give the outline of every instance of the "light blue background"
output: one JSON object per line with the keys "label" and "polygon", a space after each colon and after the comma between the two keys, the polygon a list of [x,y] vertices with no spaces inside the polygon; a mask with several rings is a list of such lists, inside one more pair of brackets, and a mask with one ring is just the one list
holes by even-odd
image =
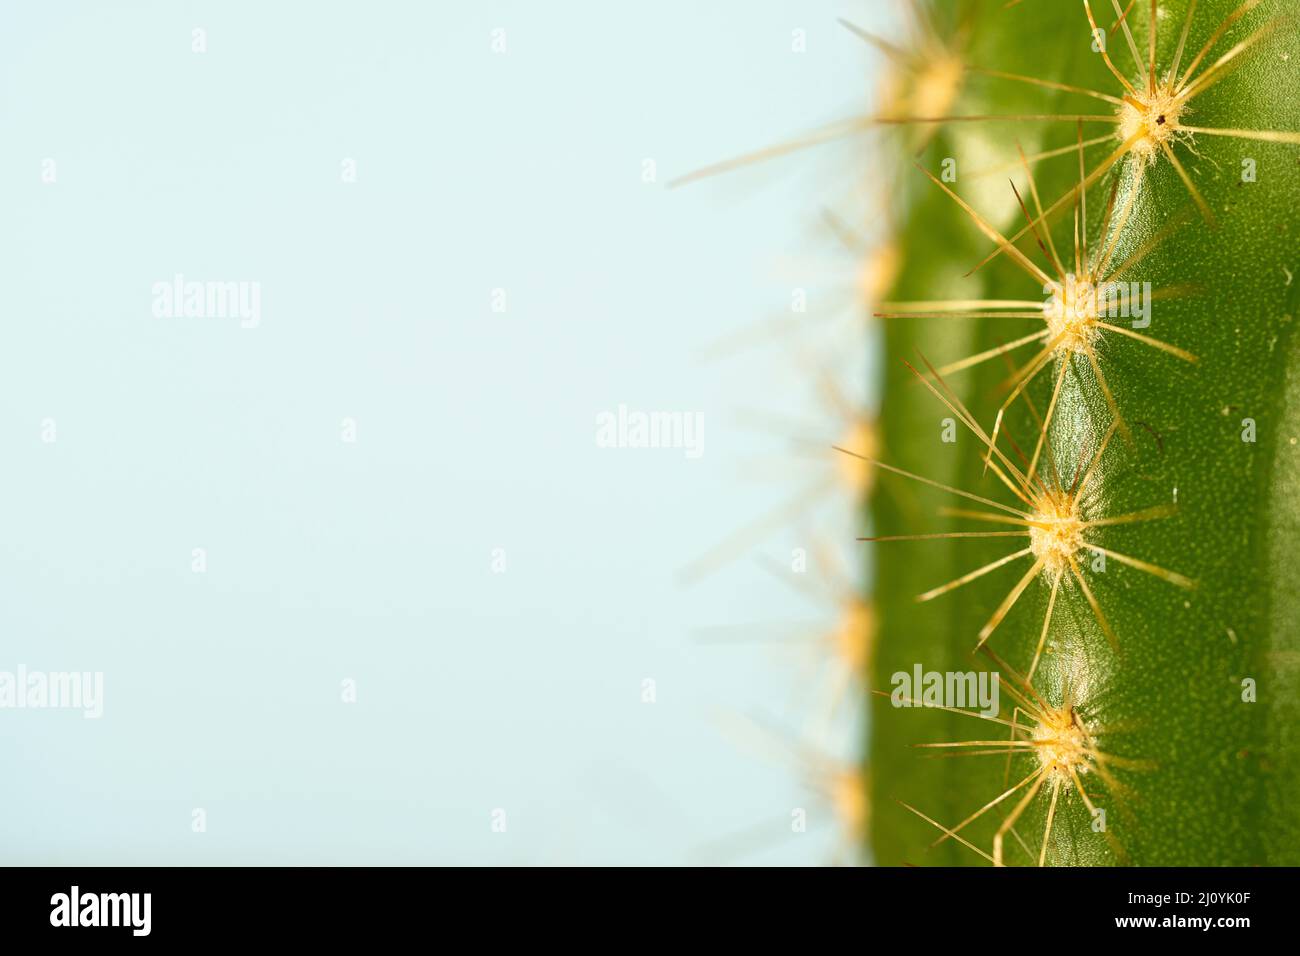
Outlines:
{"label": "light blue background", "polygon": [[[720,539],[797,491],[837,432],[790,344],[701,363],[702,346],[788,307],[793,274],[812,272],[812,312],[842,308],[854,265],[817,226],[818,205],[851,195],[859,177],[849,145],[676,191],[663,188],[672,176],[867,107],[876,54],[834,22],[841,13],[871,26],[883,4],[822,2],[71,3],[4,0],[0,22],[0,232],[5,340],[0,352],[0,669],[103,670],[106,714],[97,722],[66,711],[0,711],[0,860],[10,863],[539,863],[828,862],[843,849],[839,832],[789,761],[727,729],[754,713],[834,756],[855,756],[860,728],[851,708],[821,727],[816,637],[787,642],[702,643],[700,628],[832,622],[834,608],[807,600],[747,556],[688,588],[677,573]],[[262,325],[245,331],[232,319],[153,318],[150,286],[179,272],[191,279],[260,281]],[[705,454],[596,448],[595,415],[618,406],[703,413]],[[852,558],[853,517],[844,503],[770,537],[756,551],[780,563],[816,529]],[[849,320],[798,339],[812,357],[865,355],[863,327]],[[746,408],[809,424],[794,444],[745,421]],[[810,809],[812,831],[772,842],[796,805]],[[837,363],[846,388],[862,391],[860,369]],[[208,549],[208,573],[190,573],[193,547]],[[359,442],[339,441],[344,416],[357,418]],[[358,703],[339,702],[342,679],[357,680]],[[357,160],[358,182],[339,182],[344,157]],[[207,53],[191,53],[192,28],[207,30]],[[495,287],[508,290],[506,314],[488,308]],[[656,680],[657,704],[640,703],[643,678]],[[491,549],[506,549],[507,573],[492,574]],[[207,810],[208,832],[190,832],[194,807]],[[790,52],[795,28],[807,30],[808,53]],[[506,30],[507,54],[491,52],[492,29]],[[495,807],[508,811],[507,833],[490,830]],[[658,183],[641,182],[643,159],[656,160]],[[44,159],[57,162],[57,184],[40,182]],[[39,440],[45,418],[57,421],[57,443]]]}

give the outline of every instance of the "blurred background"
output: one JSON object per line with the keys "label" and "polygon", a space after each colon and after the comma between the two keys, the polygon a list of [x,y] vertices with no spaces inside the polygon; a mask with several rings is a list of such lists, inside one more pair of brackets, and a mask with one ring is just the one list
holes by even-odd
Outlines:
{"label": "blurred background", "polygon": [[[852,481],[829,448],[852,433],[872,379],[870,330],[857,289],[876,222],[868,144],[852,140],[673,189],[674,177],[870,109],[880,54],[836,19],[888,34],[900,10],[875,2],[535,3],[86,2],[0,8],[0,192],[7,342],[0,354],[0,431],[5,463],[0,510],[0,670],[103,672],[103,717],[56,709],[0,709],[5,790],[0,859],[18,864],[435,863],[530,864],[832,863],[857,861],[842,779],[863,751],[860,696],[835,645],[862,569]],[[260,318],[156,316],[154,284],[184,280],[258,283]],[[596,421],[619,408],[697,415],[702,449],[599,447]]]}

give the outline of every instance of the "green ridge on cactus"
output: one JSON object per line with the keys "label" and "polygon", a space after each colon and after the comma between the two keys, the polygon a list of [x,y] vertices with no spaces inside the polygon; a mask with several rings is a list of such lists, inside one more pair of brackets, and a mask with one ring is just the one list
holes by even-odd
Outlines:
{"label": "green ridge on cactus", "polygon": [[[1082,589],[1067,574],[1055,601],[1045,654],[1031,683],[1047,703],[1058,707],[1066,684],[1104,752],[1134,763],[1110,768],[1123,792],[1091,775],[1084,780],[1122,854],[1094,829],[1095,819],[1069,785],[1062,787],[1044,857],[1052,865],[1268,865],[1300,863],[1300,560],[1300,341],[1295,330],[1300,290],[1300,146],[1199,133],[1173,148],[1215,221],[1207,223],[1175,166],[1158,147],[1150,165],[1128,155],[1086,191],[1091,245],[1114,187],[1117,206],[1138,190],[1122,228],[1108,224],[1118,261],[1174,223],[1131,277],[1176,294],[1156,299],[1145,335],[1195,354],[1195,364],[1123,335],[1105,334],[1097,348],[1099,365],[1132,437],[1111,439],[1098,470],[1094,514],[1117,515],[1177,503],[1173,517],[1097,529],[1094,540],[1112,551],[1196,579],[1194,590],[1112,559],[1083,572],[1120,644],[1115,653]],[[988,865],[980,854],[948,838],[904,803],[949,828],[1031,773],[1037,754],[938,757],[914,744],[1007,738],[1009,728],[946,711],[896,707],[877,695],[871,705],[872,855],[879,864]],[[1003,669],[974,650],[981,629],[1031,565],[1023,558],[923,604],[915,597],[1024,546],[1007,537],[878,543],[874,590],[881,623],[870,686],[888,693],[894,672]],[[1002,503],[1019,504],[983,463],[984,444],[959,424],[955,443],[942,441],[943,419],[955,417],[904,365],[924,355],[936,368],[1035,331],[1033,319],[883,318],[886,362],[881,424],[887,463]],[[965,274],[995,248],[962,209],[919,171],[899,162],[901,275],[892,300],[1047,298],[1004,253],[967,278]],[[1028,0],[1018,6],[933,0],[933,19],[940,24],[974,18],[965,58],[972,65],[1119,96],[1123,88],[1097,52],[1082,2]],[[1300,16],[1287,0],[1262,0],[1230,24],[1199,69],[1203,70],[1266,24],[1275,25],[1174,121],[1199,128],[1300,132]],[[1023,170],[966,178],[996,150],[1002,160],[1073,144],[1079,135],[1074,123],[1025,121],[943,124],[917,162],[937,176],[946,158],[957,161],[953,190],[1007,235],[1026,225],[1008,177],[1032,210]],[[1075,358],[1065,377],[1043,452],[1067,480],[1102,442],[1115,416],[1090,364]],[[957,114],[1112,114],[1116,107],[1098,98],[971,71],[952,111]],[[870,508],[871,535],[980,530],[942,509],[967,504],[941,491],[882,472]],[[987,642],[1001,661],[1024,674],[1039,642],[1051,588],[1041,573],[1016,601]],[[943,378],[986,431],[1007,394],[1001,384],[1040,346],[1032,346]],[[1037,864],[1050,804],[1045,787],[1029,804],[1004,842],[1006,864]],[[1072,152],[1032,164],[1044,206],[1079,183],[1078,158]],[[1241,2],[1203,0],[1196,6],[1182,60],[1184,68]],[[1163,71],[1175,56],[1190,0],[1160,0],[1157,61]],[[961,831],[967,841],[990,854],[995,831],[1026,790],[1020,790]],[[1016,401],[1004,429],[1029,455],[1040,428],[1027,402]],[[1107,33],[1109,58],[1135,87],[1145,82],[1121,28]],[[1039,416],[1047,409],[1060,366],[1057,358],[1025,390]],[[1147,58],[1149,3],[1138,0],[1128,15],[1137,51]],[[1049,221],[1061,255],[1073,248],[1071,203]],[[1087,150],[1090,170],[1120,145],[1117,139]],[[1018,246],[1041,267],[1049,266],[1030,234]],[[1092,4],[1103,30],[1116,21],[1108,1]],[[1085,127],[1085,137],[1132,129],[1131,123]]]}

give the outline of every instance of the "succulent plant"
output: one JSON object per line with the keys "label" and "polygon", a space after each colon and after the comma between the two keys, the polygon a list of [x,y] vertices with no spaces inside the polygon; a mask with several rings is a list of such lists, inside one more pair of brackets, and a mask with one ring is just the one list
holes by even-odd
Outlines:
{"label": "succulent plant", "polygon": [[[1300,514],[1300,344],[1294,333],[1300,282],[1300,10],[1285,0],[1027,1],[1007,6],[935,0],[918,20],[961,42],[925,82],[926,52],[890,47],[889,60],[913,75],[913,90],[947,77],[944,114],[893,111],[876,118],[908,132],[882,138],[878,149],[905,158],[928,130],[917,163],[881,162],[897,180],[900,276],[879,314],[885,352],[878,489],[869,503],[878,626],[870,684],[871,852],[878,863],[1236,865],[1300,863],[1297,738],[1300,727],[1300,564],[1293,559]],[[891,694],[892,675],[917,672],[996,672],[1002,708],[994,717],[919,688]],[[908,483],[919,507],[901,508],[888,483]]]}
{"label": "succulent plant", "polygon": [[891,198],[890,234],[867,265],[886,358],[874,433],[836,449],[859,468],[873,572],[857,601],[862,688],[872,702],[852,824],[874,862],[1013,865],[1297,865],[1300,854],[1300,563],[1292,558],[1300,530],[1300,282],[1300,11],[1292,0],[910,0],[907,36],[889,40],[844,23],[888,64],[876,109],[775,146],[701,170],[683,182],[861,133],[875,137],[871,172]]}

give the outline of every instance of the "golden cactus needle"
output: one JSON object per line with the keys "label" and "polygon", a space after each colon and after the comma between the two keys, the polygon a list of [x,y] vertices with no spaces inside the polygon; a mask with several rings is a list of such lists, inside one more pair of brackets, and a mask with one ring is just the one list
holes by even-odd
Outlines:
{"label": "golden cactus needle", "polygon": [[[1101,367],[1098,350],[1105,335],[1112,332],[1194,364],[1198,357],[1183,349],[1109,320],[1119,305],[1147,308],[1151,302],[1187,294],[1188,288],[1174,287],[1147,294],[1145,304],[1136,302],[1122,282],[1143,259],[1185,221],[1181,215],[1176,217],[1116,266],[1113,261],[1119,238],[1131,215],[1136,195],[1132,190],[1115,217],[1117,181],[1101,221],[1100,240],[1091,250],[1088,244],[1087,208],[1083,189],[1076,194],[1077,224],[1073,241],[1073,269],[1068,271],[1045,223],[1040,233],[1041,207],[1035,179],[1025,163],[1029,195],[1040,215],[1036,220],[1013,181],[1011,187],[1047,265],[1040,267],[937,177],[922,168],[922,172],[951,198],[983,233],[999,245],[1035,285],[1049,292],[1046,301],[1007,299],[900,302],[884,303],[877,315],[882,318],[939,318],[1040,319],[1045,328],[1010,340],[943,366],[938,373],[945,375],[968,369],[1033,344],[1040,346],[1030,359],[1014,371],[1006,384],[1010,391],[996,414],[991,436],[995,443],[1006,411],[1040,373],[1056,360],[1059,365],[1051,398],[1029,469],[1033,474],[1067,374],[1076,357],[1087,361],[1126,440],[1130,437],[1121,411]],[[1085,179],[1081,141],[1078,146],[1081,182]],[[1118,297],[1113,292],[1125,289]]]}
{"label": "golden cactus needle", "polygon": [[962,52],[968,31],[960,26],[949,41],[942,39],[917,0],[911,0],[909,7],[914,25],[911,49],[905,49],[876,36],[845,20],[839,21],[848,30],[884,54],[900,78],[889,86],[881,108],[870,114],[833,122],[796,138],[700,168],[669,182],[670,189],[774,159],[874,129],[896,127],[913,127],[921,130],[920,136],[910,144],[912,153],[918,151],[945,124],[967,124],[1021,122],[1069,122],[1119,126],[1119,117],[1113,113],[1086,114],[1066,113],[982,114],[951,114],[971,67],[965,63]]}
{"label": "golden cactus needle", "polygon": [[[1079,193],[1127,156],[1136,175],[1134,189],[1141,183],[1145,170],[1164,158],[1177,173],[1206,222],[1214,224],[1215,216],[1176,151],[1177,147],[1189,148],[1197,135],[1218,136],[1253,141],[1300,145],[1300,131],[1249,129],[1192,125],[1188,120],[1193,100],[1226,77],[1243,62],[1243,57],[1293,18],[1285,14],[1266,21],[1207,66],[1202,66],[1229,29],[1258,6],[1261,0],[1246,0],[1225,17],[1185,69],[1179,72],[1198,3],[1190,2],[1176,51],[1169,69],[1161,72],[1157,63],[1158,20],[1155,0],[1150,1],[1148,56],[1145,61],[1137,48],[1124,10],[1118,19],[1140,75],[1136,83],[1130,81],[1102,47],[1102,58],[1121,87],[1120,104],[1115,108],[1116,134],[1122,145],[1079,184],[1073,187],[1038,218],[1042,222],[1066,206]],[[971,272],[1006,252],[1006,246],[1000,243]],[[1082,0],[1090,27],[1098,33],[1091,0]],[[1027,225],[1009,239],[1013,246],[1031,232]],[[1103,98],[1110,96],[1099,91],[1079,91]],[[1111,0],[1118,14],[1120,10],[1117,0]],[[1009,80],[1027,79],[1006,75]]]}
{"label": "golden cactus needle", "polygon": [[[952,756],[1026,756],[1032,759],[1034,767],[1015,784],[1011,784],[952,827],[940,823],[909,804],[901,805],[942,832],[930,848],[952,838],[996,866],[1005,866],[1004,842],[1008,833],[1014,835],[1038,866],[1044,866],[1060,799],[1076,791],[1086,810],[1096,818],[1097,807],[1083,780],[1090,773],[1100,778],[1114,796],[1123,788],[1108,768],[1112,766],[1140,769],[1141,764],[1105,753],[1098,742],[1103,730],[1092,725],[1080,711],[1068,680],[1062,677],[1061,704],[1055,707],[1035,691],[1027,678],[1022,678],[1000,661],[1001,668],[1014,679],[998,674],[999,685],[1015,703],[1012,718],[946,706],[938,708],[1011,728],[1008,739],[980,739],[916,744],[918,748],[952,751]],[[1049,795],[1043,833],[1036,855],[1014,830],[1016,824],[1044,787]],[[961,831],[1013,797],[1018,797],[994,834],[991,853],[984,851],[962,836]],[[1123,850],[1109,829],[1101,831],[1117,855],[1123,857]],[[938,706],[911,701],[912,706]]]}
{"label": "golden cactus needle", "polygon": [[[788,498],[765,514],[733,532],[680,571],[680,578],[687,583],[695,583],[734,560],[778,530],[792,523],[835,494],[837,489],[847,490],[855,500],[863,500],[873,487],[874,471],[864,463],[876,455],[880,446],[874,418],[857,409],[830,376],[819,370],[817,375],[820,397],[840,426],[840,444],[859,452],[858,460],[836,456],[828,461],[822,456],[817,461],[820,473]],[[824,444],[816,443],[818,454],[824,456]],[[812,447],[812,442],[802,441],[805,446]]]}
{"label": "golden cactus needle", "polygon": [[[1024,546],[918,596],[917,601],[930,601],[1021,559],[1030,558],[1031,565],[1010,590],[978,634],[975,650],[982,648],[1036,577],[1042,574],[1053,590],[1029,673],[1031,680],[1042,654],[1056,602],[1055,595],[1066,578],[1081,591],[1109,644],[1118,649],[1118,638],[1080,565],[1079,554],[1100,554],[1184,589],[1195,587],[1190,578],[1147,561],[1103,547],[1093,538],[1097,529],[1169,517],[1176,512],[1171,504],[1120,515],[1095,514],[1094,485],[1102,459],[1119,424],[1114,420],[1084,469],[1084,456],[1068,487],[1051,468],[1051,477],[1024,472],[976,422],[939,373],[926,363],[931,376],[924,376],[909,365],[915,375],[985,447],[984,463],[1021,504],[1008,505],[872,460],[872,466],[994,509],[954,512],[971,520],[1013,525],[1017,531],[955,531],[930,534],[865,537],[863,541],[890,542],[966,538],[1014,537],[1024,539]],[[837,450],[853,457],[864,457],[839,446]]]}

